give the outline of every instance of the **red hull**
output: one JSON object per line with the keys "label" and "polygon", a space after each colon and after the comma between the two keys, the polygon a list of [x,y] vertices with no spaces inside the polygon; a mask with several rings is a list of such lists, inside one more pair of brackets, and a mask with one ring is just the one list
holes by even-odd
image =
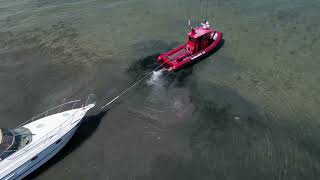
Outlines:
{"label": "red hull", "polygon": [[[164,68],[175,71],[180,69],[184,67],[189,64],[193,63],[209,54],[219,47],[223,37],[223,33],[221,32],[211,30],[215,33],[213,34],[217,34],[217,38],[212,42],[209,42],[212,44],[205,44],[206,47],[204,49],[200,49],[193,53],[190,50],[190,41],[185,44],[177,48],[170,51],[159,56],[157,60],[160,64],[162,64]],[[194,45],[195,46],[198,44]]]}

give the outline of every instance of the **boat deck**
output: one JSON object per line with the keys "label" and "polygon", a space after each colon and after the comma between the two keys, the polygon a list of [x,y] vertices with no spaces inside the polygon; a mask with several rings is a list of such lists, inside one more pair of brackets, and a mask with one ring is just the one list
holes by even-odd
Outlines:
{"label": "boat deck", "polygon": [[181,57],[182,56],[189,55],[190,54],[186,48],[187,47],[183,48],[180,50],[166,57],[171,60],[169,61],[174,61],[176,59]]}

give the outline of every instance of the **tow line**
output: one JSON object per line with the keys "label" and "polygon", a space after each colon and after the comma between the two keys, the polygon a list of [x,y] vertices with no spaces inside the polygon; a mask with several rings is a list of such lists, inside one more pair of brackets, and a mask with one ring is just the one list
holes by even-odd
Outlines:
{"label": "tow line", "polygon": [[107,103],[100,108],[101,111],[103,109],[112,103],[116,100],[118,99],[129,91],[133,88],[140,83],[149,76],[155,71],[159,69],[164,63],[161,64],[146,75],[137,81],[129,87],[123,91],[117,96]]}

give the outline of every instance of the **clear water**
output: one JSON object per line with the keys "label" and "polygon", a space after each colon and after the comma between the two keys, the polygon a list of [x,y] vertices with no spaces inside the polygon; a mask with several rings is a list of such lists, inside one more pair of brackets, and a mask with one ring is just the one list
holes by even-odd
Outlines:
{"label": "clear water", "polygon": [[[69,144],[56,157],[26,179],[56,179],[58,173],[62,179],[157,179],[162,180],[211,179],[290,179],[318,179],[320,172],[319,120],[320,88],[319,37],[320,27],[319,14],[320,2],[316,0],[295,1],[279,0],[264,1],[240,0],[210,0],[208,4],[208,19],[215,28],[224,32],[225,42],[223,47],[211,56],[191,67],[175,73],[156,72],[147,80],[109,108],[107,112],[98,113],[98,108],[89,114]],[[157,66],[155,59],[157,55],[184,42],[188,28],[186,11],[189,7],[193,25],[205,16],[198,1],[166,0],[157,1],[153,0],[97,0],[64,1],[60,0],[0,0],[0,98],[1,128],[12,128],[34,115],[67,99],[83,97],[92,92],[98,96],[98,107],[114,97],[136,80],[148,73]]]}

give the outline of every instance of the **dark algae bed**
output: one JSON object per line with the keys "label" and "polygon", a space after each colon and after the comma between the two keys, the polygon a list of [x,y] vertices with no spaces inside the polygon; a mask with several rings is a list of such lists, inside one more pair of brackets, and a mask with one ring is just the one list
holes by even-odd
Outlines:
{"label": "dark algae bed", "polygon": [[215,53],[195,65],[174,73],[156,73],[105,111],[98,112],[99,107],[157,66],[155,59],[158,55],[186,41],[187,21],[186,9],[190,9],[193,25],[203,16],[204,3],[199,7],[199,1],[184,0],[82,0],[78,1],[50,0],[4,1],[0,3],[0,125],[4,128],[12,128],[36,114],[60,103],[66,98],[71,100],[93,93],[98,97],[98,107],[88,114],[74,136],[62,151],[25,179],[50,179],[159,180],[224,180],[277,179],[282,180],[319,179],[320,173],[320,72],[320,40],[320,0],[272,0],[268,1],[258,0],[208,0],[208,15],[210,23],[224,34],[224,45]]}

